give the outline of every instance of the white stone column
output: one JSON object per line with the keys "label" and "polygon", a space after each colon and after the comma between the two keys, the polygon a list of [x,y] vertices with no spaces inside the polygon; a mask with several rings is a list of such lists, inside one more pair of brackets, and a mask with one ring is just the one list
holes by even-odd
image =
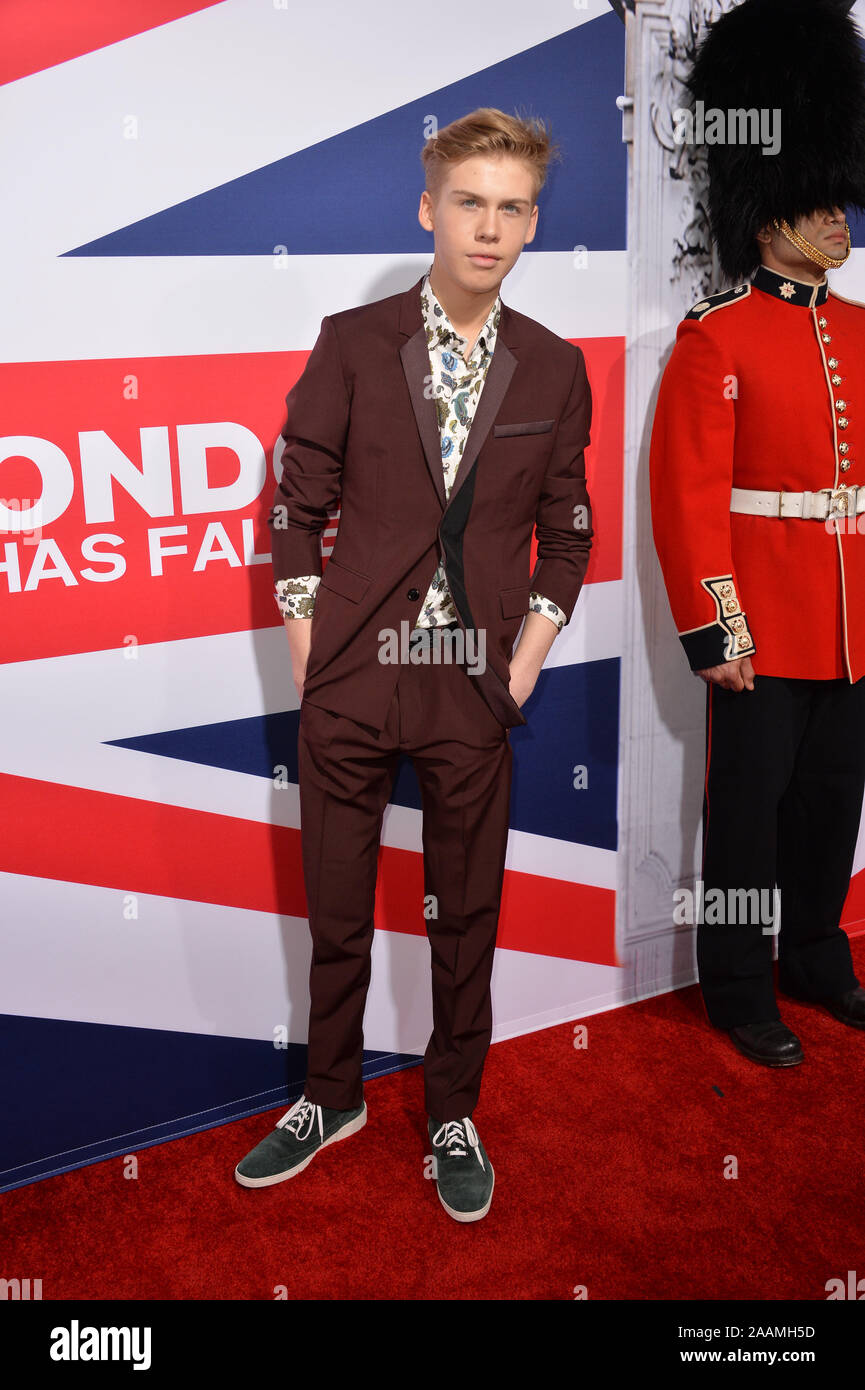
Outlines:
{"label": "white stone column", "polygon": [[623,102],[623,137],[629,145],[628,233],[629,292],[625,420],[625,504],[623,550],[625,626],[621,685],[620,870],[617,903],[617,947],[628,976],[627,997],[641,997],[696,980],[693,927],[673,927],[674,889],[693,886],[698,869],[704,766],[705,686],[690,671],[672,621],[652,540],[648,472],[650,432],[659,383],[681,318],[700,297],[724,285],[715,267],[703,207],[705,180],[703,152],[673,141],[673,111],[689,103],[683,83],[704,25],[732,7],[731,0],[629,0],[626,21],[626,90]]}

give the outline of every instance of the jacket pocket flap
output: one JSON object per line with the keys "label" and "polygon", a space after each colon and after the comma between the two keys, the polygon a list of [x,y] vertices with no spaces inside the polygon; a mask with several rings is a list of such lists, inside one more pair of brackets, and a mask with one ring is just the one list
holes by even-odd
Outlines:
{"label": "jacket pocket flap", "polygon": [[524,616],[528,613],[530,589],[527,585],[510,588],[500,591],[501,610],[503,618],[511,618]]}
{"label": "jacket pocket flap", "polygon": [[335,592],[354,602],[359,602],[363,597],[371,583],[371,579],[341,565],[330,558],[324,568],[321,582],[322,586]]}
{"label": "jacket pocket flap", "polygon": [[555,420],[542,420],[542,421],[494,424],[493,428],[494,436],[499,437],[530,434],[537,434],[550,432],[555,424]]}

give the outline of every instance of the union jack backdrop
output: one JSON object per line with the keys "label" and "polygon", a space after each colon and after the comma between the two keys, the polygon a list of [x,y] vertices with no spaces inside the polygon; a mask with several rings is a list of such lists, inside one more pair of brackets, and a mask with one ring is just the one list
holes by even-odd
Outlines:
{"label": "union jack backdrop", "polygon": [[[302,370],[323,316],[409,288],[432,261],[432,239],[417,222],[425,134],[479,105],[545,117],[562,152],[541,195],[538,234],[502,287],[502,299],[584,349],[595,406],[588,469],[597,536],[586,584],[571,622],[556,641],[512,743],[515,758],[510,842],[494,981],[495,1040],[545,1027],[615,1003],[623,967],[616,954],[625,311],[626,156],[617,101],[623,87],[624,23],[609,0],[517,2],[461,9],[459,29],[431,41],[429,6],[388,0],[376,3],[146,0],[113,8],[81,0],[5,0],[0,22],[4,296],[0,441],[0,530],[3,968],[0,977],[7,1096],[0,1191],[293,1100],[303,1087],[310,947],[300,857],[296,748],[298,712],[285,633],[273,596],[266,519],[279,466],[285,395]],[[365,1020],[366,1078],[419,1062],[431,1028],[429,957],[422,915],[421,803],[411,763],[402,765],[384,822],[372,978]]]}

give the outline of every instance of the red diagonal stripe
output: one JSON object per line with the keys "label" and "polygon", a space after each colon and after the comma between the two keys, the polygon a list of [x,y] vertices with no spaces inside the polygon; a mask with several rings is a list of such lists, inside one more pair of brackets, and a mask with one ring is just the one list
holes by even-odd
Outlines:
{"label": "red diagonal stripe", "polygon": [[[0,867],[9,872],[189,900],[302,917],[307,914],[298,830],[207,812],[0,773],[0,791],[6,811],[6,829],[0,849]],[[505,879],[498,945],[512,950],[617,966],[614,932],[615,895],[613,891],[508,870]],[[375,925],[380,929],[424,936],[426,928],[417,908],[423,900],[423,861],[420,852],[381,847]]]}
{"label": "red diagonal stripe", "polygon": [[852,938],[861,935],[865,929],[865,870],[861,870],[852,876],[840,923]]}
{"label": "red diagonal stripe", "polygon": [[222,0],[125,0],[119,5],[116,0],[2,0],[0,7],[0,83],[10,82],[210,7]]}

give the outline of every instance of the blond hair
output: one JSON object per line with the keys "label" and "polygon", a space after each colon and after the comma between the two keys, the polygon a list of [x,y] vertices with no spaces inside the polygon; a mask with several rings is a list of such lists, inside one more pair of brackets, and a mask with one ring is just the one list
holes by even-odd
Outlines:
{"label": "blond hair", "polygon": [[545,183],[549,164],[560,155],[559,148],[551,144],[549,132],[543,120],[537,117],[511,116],[496,108],[479,108],[444,127],[428,139],[420,154],[425,170],[427,191],[433,200],[437,199],[448,168],[472,156],[510,155],[525,160],[531,167],[534,182],[533,203]]}

